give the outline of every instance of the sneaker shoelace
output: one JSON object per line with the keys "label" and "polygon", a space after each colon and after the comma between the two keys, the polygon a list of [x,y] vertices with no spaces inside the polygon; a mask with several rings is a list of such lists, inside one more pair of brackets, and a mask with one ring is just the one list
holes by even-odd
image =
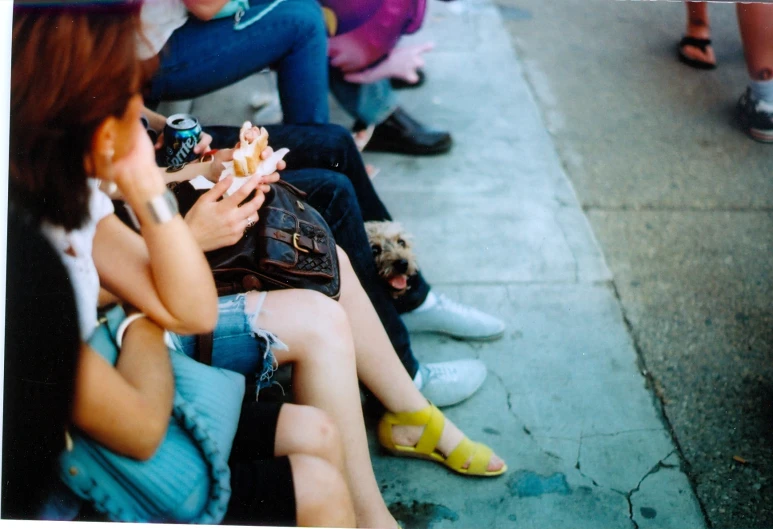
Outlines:
{"label": "sneaker shoelace", "polygon": [[454,367],[444,366],[430,365],[426,367],[426,375],[425,384],[432,380],[440,382],[452,382],[457,376],[457,371]]}
{"label": "sneaker shoelace", "polygon": [[759,112],[767,114],[773,114],[773,103],[768,101],[762,100],[756,100],[755,109]]}
{"label": "sneaker shoelace", "polygon": [[470,317],[475,316],[480,312],[473,308],[454,301],[442,294],[438,294],[437,297],[439,306],[443,309],[456,313],[461,316],[468,316]]}
{"label": "sneaker shoelace", "polygon": [[750,107],[753,111],[768,114],[773,114],[773,102],[768,101],[760,99],[758,99],[752,95],[751,90],[747,88],[747,91],[743,95],[742,104]]}

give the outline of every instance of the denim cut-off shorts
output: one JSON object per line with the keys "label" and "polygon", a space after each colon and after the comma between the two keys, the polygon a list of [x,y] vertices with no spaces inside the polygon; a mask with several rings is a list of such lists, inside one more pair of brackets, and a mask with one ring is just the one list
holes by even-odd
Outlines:
{"label": "denim cut-off shorts", "polygon": [[[271,385],[271,378],[279,365],[271,349],[287,350],[287,346],[273,334],[258,326],[259,317],[265,298],[266,292],[251,292],[247,294],[238,294],[219,298],[219,311],[217,324],[214,333],[212,359],[213,366],[230,370],[246,375],[257,374],[258,391]],[[195,358],[196,346],[196,337],[171,334],[174,346],[191,358]],[[250,300],[248,313],[248,295]]]}

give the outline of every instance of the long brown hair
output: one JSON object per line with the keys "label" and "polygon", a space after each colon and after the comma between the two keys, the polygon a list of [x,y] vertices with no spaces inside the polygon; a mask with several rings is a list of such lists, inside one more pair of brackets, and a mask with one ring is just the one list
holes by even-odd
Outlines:
{"label": "long brown hair", "polygon": [[18,2],[14,8],[12,45],[10,128],[10,179],[12,196],[36,217],[69,230],[80,227],[88,218],[88,186],[83,157],[90,149],[92,138],[99,125],[109,116],[123,117],[130,99],[141,90],[150,73],[150,66],[139,61],[136,54],[136,39],[140,38],[139,12],[142,0],[123,0],[97,3],[55,2],[33,5]]}

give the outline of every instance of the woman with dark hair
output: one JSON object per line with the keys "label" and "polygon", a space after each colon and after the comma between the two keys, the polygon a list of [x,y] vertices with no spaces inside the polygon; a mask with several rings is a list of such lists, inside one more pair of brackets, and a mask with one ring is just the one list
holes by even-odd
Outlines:
{"label": "woman with dark hair", "polygon": [[[163,178],[155,167],[152,145],[140,122],[142,71],[130,45],[137,19],[137,8],[100,3],[100,7],[16,9],[12,73],[12,179],[15,197],[33,212],[70,272],[77,300],[83,341],[93,332],[99,285],[138,308],[158,324],[182,337],[211,330],[217,313],[213,280],[202,254],[171,201],[165,199]],[[253,338],[275,333],[290,347],[278,353],[280,361],[295,362],[296,398],[331,414],[331,418],[312,408],[288,405],[244,410],[231,457],[232,493],[226,520],[241,523],[267,522],[284,525],[351,525],[355,521],[363,527],[393,527],[397,524],[385,505],[372,470],[359,398],[357,373],[390,411],[381,421],[379,441],[396,454],[426,457],[465,475],[500,476],[507,468],[487,446],[472,442],[421,395],[398,360],[371,304],[343,253],[341,304],[309,291],[255,292],[221,302],[214,346],[227,349],[225,359],[237,346],[253,350],[268,347]],[[169,416],[169,356],[148,351],[129,354],[124,350],[115,369],[87,349],[80,356],[72,420],[78,428],[113,451],[139,458],[149,458],[164,435]],[[96,187],[97,179],[115,186],[139,219],[142,237],[132,234],[112,213],[111,202]],[[263,200],[262,190],[254,178],[231,198],[257,190],[256,197],[234,215],[242,230],[250,224]],[[68,215],[58,213],[64,206],[72,206]],[[45,62],[46,70],[31,66]]]}
{"label": "woman with dark hair", "polygon": [[[65,269],[51,246],[20,210],[10,204],[8,220],[8,248],[6,266],[6,310],[3,400],[4,404],[3,417],[2,502],[0,509],[3,518],[29,518],[39,511],[44,499],[44,491],[56,479],[53,472],[55,457],[66,446],[63,432],[68,422],[72,402],[76,364],[80,343],[74,295]],[[44,302],[46,309],[40,310]]]}
{"label": "woman with dark hair", "polygon": [[[42,231],[65,266],[75,295],[79,344],[73,384],[62,383],[60,394],[72,395],[72,406],[64,398],[61,405],[70,412],[68,423],[115,453],[141,460],[150,458],[164,439],[171,412],[174,387],[168,350],[163,339],[163,328],[181,334],[212,331],[218,316],[217,294],[208,264],[177,209],[155,164],[153,147],[140,120],[143,100],[139,94],[147,75],[135,54],[140,4],[135,2],[63,3],[14,6],[11,85],[10,195],[13,202],[29,212],[30,222]],[[340,442],[330,420],[319,410],[293,405],[267,407],[253,403],[244,408],[231,456],[231,499],[225,521],[253,523],[350,526],[354,523],[350,495],[340,470],[343,464]],[[86,344],[96,326],[98,305],[108,299],[125,301],[148,317],[133,320],[127,328],[117,365],[112,366]],[[78,507],[77,499],[57,481],[37,517],[71,519]],[[111,201],[98,188],[100,183],[116,188],[133,208],[141,226],[141,236],[129,230],[113,213]],[[61,447],[61,440],[45,438],[49,452],[36,459],[46,467]],[[3,514],[25,515],[10,504],[14,493],[4,495]],[[10,424],[27,427],[17,408],[9,408]],[[70,373],[73,344],[62,343],[63,353]],[[19,434],[31,440],[43,434],[32,426]],[[8,469],[18,469],[19,450],[14,451]],[[54,417],[50,427],[59,429],[61,417]],[[71,310],[56,316],[67,318]],[[55,436],[64,440],[64,430]]]}

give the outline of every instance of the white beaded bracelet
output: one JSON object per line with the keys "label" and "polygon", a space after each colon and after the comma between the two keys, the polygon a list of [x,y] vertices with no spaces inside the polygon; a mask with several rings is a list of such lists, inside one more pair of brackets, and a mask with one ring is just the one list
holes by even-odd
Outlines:
{"label": "white beaded bracelet", "polygon": [[139,319],[147,316],[143,313],[134,313],[123,320],[119,326],[116,333],[116,341],[119,348],[122,346],[122,340],[125,333],[130,324]]}

